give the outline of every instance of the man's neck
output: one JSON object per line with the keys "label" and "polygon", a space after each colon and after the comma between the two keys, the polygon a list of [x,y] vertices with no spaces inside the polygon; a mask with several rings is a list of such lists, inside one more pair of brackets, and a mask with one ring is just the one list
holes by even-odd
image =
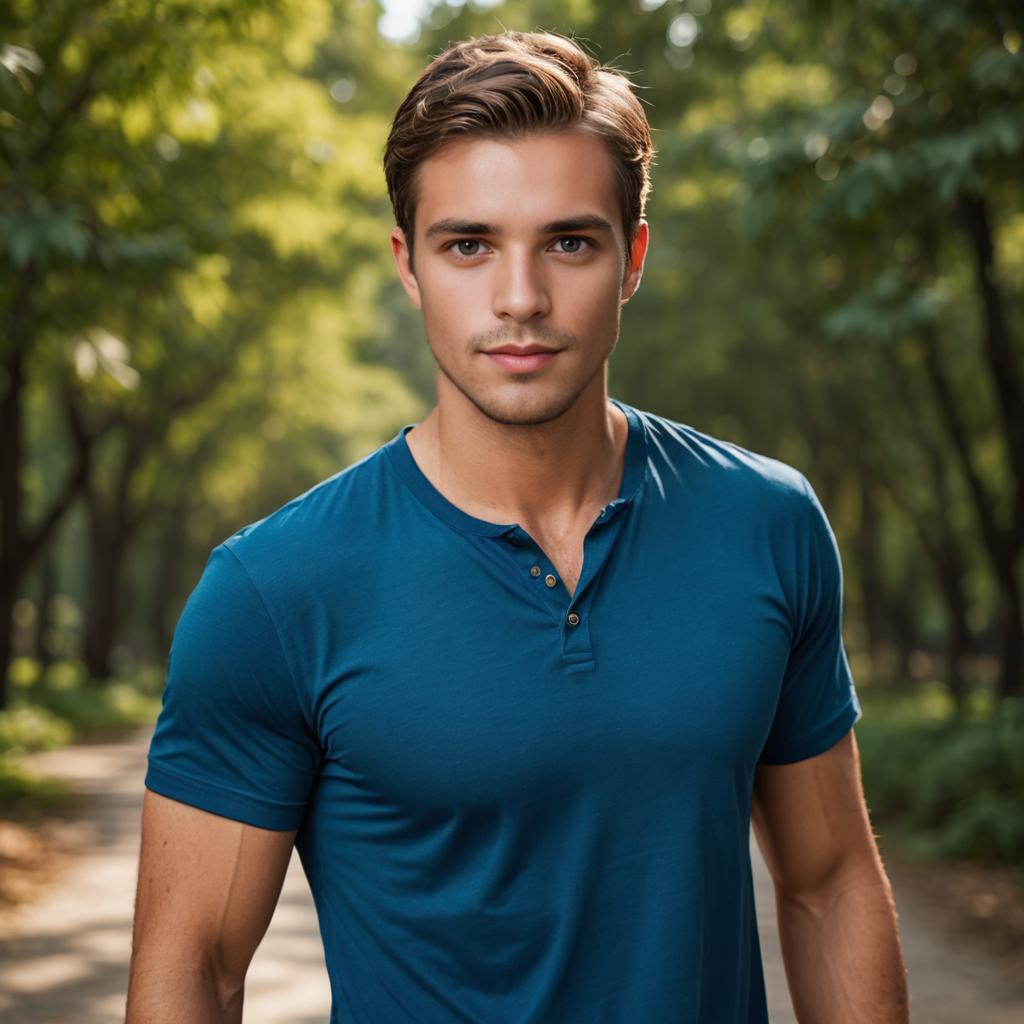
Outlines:
{"label": "man's neck", "polygon": [[444,497],[469,514],[490,522],[522,524],[526,529],[543,525],[558,534],[588,527],[599,509],[619,495],[628,436],[628,421],[602,390],[589,397],[585,392],[566,414],[548,423],[528,427],[503,425],[486,417],[467,400],[438,403],[422,421],[405,435],[412,455],[426,477]]}

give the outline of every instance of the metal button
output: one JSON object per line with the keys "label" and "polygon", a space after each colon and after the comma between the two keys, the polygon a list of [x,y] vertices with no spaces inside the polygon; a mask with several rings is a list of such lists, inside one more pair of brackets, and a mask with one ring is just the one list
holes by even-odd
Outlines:
{"label": "metal button", "polygon": [[545,578],[546,585],[550,588],[556,586],[557,580],[555,576],[548,574]]}
{"label": "metal button", "polygon": [[571,626],[576,626],[580,622],[580,618],[578,614],[572,611],[567,617],[568,624]]}
{"label": "metal button", "polygon": [[541,570],[539,566],[535,565],[530,568],[530,573],[532,577],[537,577],[541,574]]}

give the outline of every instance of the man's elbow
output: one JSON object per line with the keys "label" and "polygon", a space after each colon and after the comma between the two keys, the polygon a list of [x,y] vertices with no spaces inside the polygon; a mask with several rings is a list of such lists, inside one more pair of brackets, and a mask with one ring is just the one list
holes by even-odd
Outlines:
{"label": "man's elbow", "polygon": [[197,950],[173,951],[166,943],[146,945],[133,950],[130,964],[126,1011],[126,1024],[157,1024],[185,1019],[201,1024],[231,1024],[242,1019],[241,1013],[246,973],[227,968],[219,956]]}
{"label": "man's elbow", "polygon": [[838,856],[819,866],[816,871],[806,871],[799,876],[775,878],[775,891],[780,908],[786,905],[797,906],[817,918],[827,917],[833,909],[854,894],[867,892],[883,893],[888,901],[892,902],[892,893],[888,878],[876,849],[869,852],[861,851]]}

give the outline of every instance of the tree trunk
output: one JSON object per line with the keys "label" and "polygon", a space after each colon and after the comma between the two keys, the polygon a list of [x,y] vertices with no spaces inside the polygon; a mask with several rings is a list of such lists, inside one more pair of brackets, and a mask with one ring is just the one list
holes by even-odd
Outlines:
{"label": "tree trunk", "polygon": [[30,326],[30,295],[34,274],[24,271],[18,279],[4,334],[0,336],[5,346],[3,364],[0,370],[0,475],[0,710],[4,710],[8,703],[7,676],[12,653],[13,624],[12,615],[17,592],[24,570],[21,543],[22,488],[20,475],[23,452],[22,408],[24,381],[24,357]]}
{"label": "tree trunk", "polygon": [[860,475],[861,514],[854,543],[858,567],[863,620],[867,639],[867,645],[872,665],[876,671],[880,665],[887,632],[887,616],[885,612],[885,587],[879,549],[879,522],[877,498],[870,481],[865,474]]}
{"label": "tree trunk", "polygon": [[1015,499],[1012,507],[1017,521],[1018,542],[1023,539],[1024,527],[1024,461],[1020,457],[1024,450],[1024,385],[1021,368],[1015,353],[1000,285],[987,200],[983,195],[970,193],[959,198],[957,210],[960,221],[970,240],[975,264],[975,282],[982,310],[982,333],[989,374],[995,394],[1010,464],[1009,477],[1015,484]]}
{"label": "tree trunk", "polygon": [[[0,382],[6,375],[5,388],[0,396],[0,620],[0,711],[8,705],[7,678],[12,653],[13,625],[11,618],[19,587],[36,559],[73,503],[90,473],[90,456],[95,443],[114,421],[113,417],[97,430],[90,432],[74,408],[68,405],[68,422],[72,435],[74,458],[70,471],[36,524],[24,523],[21,478],[24,457],[23,422],[24,361],[31,329],[29,321],[29,298],[27,292],[22,298],[16,297],[8,318],[7,352],[0,373]],[[25,289],[31,287],[31,276],[25,276]]]}
{"label": "tree trunk", "polygon": [[969,692],[964,670],[967,657],[973,650],[973,640],[968,620],[968,599],[963,585],[964,569],[956,547],[946,546],[937,562],[936,569],[947,613],[946,657],[946,682],[954,701],[957,716],[961,716],[965,712]]}
{"label": "tree trunk", "polygon": [[920,335],[924,347],[925,367],[940,417],[954,448],[955,462],[959,465],[971,496],[980,527],[980,535],[1000,597],[1001,635],[999,694],[1003,696],[1024,696],[1024,680],[1021,675],[1024,664],[1024,625],[1021,612],[1023,602],[1013,569],[1021,554],[1020,528],[1014,520],[1005,528],[1000,523],[995,499],[986,487],[973,457],[965,423],[956,402],[948,375],[942,363],[937,335],[925,328]]}
{"label": "tree trunk", "polygon": [[969,193],[960,197],[957,208],[959,220],[970,241],[975,264],[975,282],[982,312],[982,333],[987,366],[995,394],[1009,465],[1007,475],[1012,491],[1009,522],[997,531],[997,544],[992,552],[1000,599],[999,615],[1001,646],[999,693],[1001,697],[1024,696],[1024,600],[1014,569],[1024,551],[1024,376],[1015,350],[1000,284],[988,204],[984,194]]}
{"label": "tree trunk", "polygon": [[187,501],[183,498],[174,512],[168,519],[168,525],[162,535],[158,558],[159,570],[155,581],[154,616],[157,643],[162,658],[166,658],[180,609],[177,600],[183,573],[186,536],[186,515]]}
{"label": "tree trunk", "polygon": [[122,509],[106,510],[96,495],[90,494],[87,499],[91,543],[90,596],[87,605],[84,645],[84,659],[90,679],[103,680],[112,676],[111,653],[118,634],[121,611],[120,594],[125,556],[131,541],[131,532],[119,513]]}
{"label": "tree trunk", "polygon": [[1000,636],[1000,665],[998,691],[999,698],[1019,697],[1024,696],[1024,634],[1022,630],[1022,617],[1021,596],[1012,569],[1012,565],[1008,565],[1000,576],[999,632]]}
{"label": "tree trunk", "polygon": [[13,586],[7,583],[6,579],[0,586],[0,712],[8,706],[8,671],[12,655],[13,625],[13,608],[15,601],[15,591]]}
{"label": "tree trunk", "polygon": [[913,610],[916,602],[916,595],[913,591],[913,581],[904,581],[902,586],[891,594],[887,604],[889,621],[889,633],[893,638],[896,650],[896,671],[898,678],[895,682],[902,688],[908,680],[913,678],[912,667],[912,656],[920,646],[918,626]]}
{"label": "tree trunk", "polygon": [[45,550],[40,567],[40,585],[37,612],[37,625],[35,637],[35,654],[44,671],[57,659],[50,640],[50,630],[53,613],[53,602],[58,590],[58,570],[56,553],[51,543]]}

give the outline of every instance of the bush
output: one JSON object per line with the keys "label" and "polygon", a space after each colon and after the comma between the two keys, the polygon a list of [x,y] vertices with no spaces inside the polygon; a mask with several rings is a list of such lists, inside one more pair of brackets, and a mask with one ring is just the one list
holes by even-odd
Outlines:
{"label": "bush", "polygon": [[13,688],[26,688],[36,684],[42,676],[42,663],[37,659],[25,656],[21,656],[12,659],[8,671],[8,680]]}
{"label": "bush", "polygon": [[[30,659],[20,659],[25,663],[20,669],[18,686],[12,688],[10,712],[0,713],[0,752],[5,748],[5,736],[19,737],[19,742],[8,741],[6,747],[18,746],[25,750],[56,746],[70,741],[73,735],[88,736],[104,731],[128,728],[153,722],[159,712],[165,674],[163,666],[155,665],[141,666],[130,678],[103,680],[89,679],[84,665],[80,660],[71,659],[53,663],[44,670]],[[14,721],[4,723],[5,715],[16,715]],[[28,742],[20,742],[30,737],[36,737]]]}
{"label": "bush", "polygon": [[69,799],[69,790],[63,782],[53,779],[36,775],[28,771],[9,754],[0,753],[0,806],[5,816],[16,812],[23,808],[35,810],[41,807],[55,808],[64,804]]}
{"label": "bush", "polygon": [[27,752],[37,750],[54,749],[71,741],[73,729],[69,723],[43,707],[20,704],[0,713],[0,755],[12,751]]}
{"label": "bush", "polygon": [[19,684],[12,690],[12,706],[0,713],[0,811],[6,814],[20,809],[55,807],[67,799],[68,788],[57,781],[33,774],[18,761],[18,754],[60,747],[76,739],[94,738],[105,733],[152,723],[160,711],[164,672],[155,666],[143,669],[129,680],[89,681],[80,662],[67,661],[54,664],[45,672],[32,672],[24,665],[20,668]]}
{"label": "bush", "polygon": [[71,725],[77,735],[88,735],[112,729],[126,728],[151,723],[160,709],[160,698],[144,695],[129,682],[107,682],[102,684],[88,683],[74,688],[52,689],[44,686],[33,689],[29,698],[36,706],[50,712]]}
{"label": "bush", "polygon": [[865,790],[873,819],[896,826],[918,852],[936,856],[988,859],[1019,863],[1024,861],[1024,700],[1011,699],[998,702],[988,714],[962,720],[914,717],[904,706],[889,714],[877,707],[857,728]]}

